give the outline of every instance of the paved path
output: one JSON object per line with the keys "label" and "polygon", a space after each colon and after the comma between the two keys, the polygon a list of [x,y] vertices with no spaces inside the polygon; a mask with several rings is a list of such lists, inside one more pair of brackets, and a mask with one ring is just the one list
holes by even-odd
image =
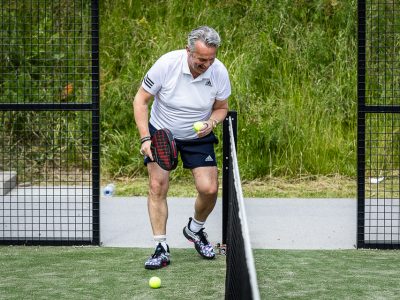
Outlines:
{"label": "paved path", "polygon": [[[252,248],[269,249],[354,249],[356,242],[356,199],[272,199],[250,198],[245,200]],[[103,246],[118,247],[153,247],[152,233],[147,213],[146,199],[142,197],[102,197],[101,202],[101,241]],[[169,217],[167,229],[167,236],[170,247],[180,248],[193,247],[182,235],[182,229],[193,212],[194,198],[169,198]],[[215,209],[207,221],[205,227],[211,242],[216,243],[222,241],[222,202],[219,198]]]}

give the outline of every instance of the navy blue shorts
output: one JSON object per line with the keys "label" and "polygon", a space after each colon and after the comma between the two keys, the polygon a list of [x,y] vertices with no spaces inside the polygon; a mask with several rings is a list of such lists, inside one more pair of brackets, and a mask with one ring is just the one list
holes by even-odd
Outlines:
{"label": "navy blue shorts", "polygon": [[[210,134],[204,137],[196,139],[187,140],[183,140],[175,139],[178,151],[178,152],[183,163],[183,167],[189,169],[193,169],[198,167],[211,166],[217,166],[217,163],[214,150],[214,144],[219,143],[217,138],[212,131]],[[156,128],[150,124],[149,125],[150,134],[153,135],[156,130]],[[151,161],[149,157],[144,157],[144,164],[146,165]]]}

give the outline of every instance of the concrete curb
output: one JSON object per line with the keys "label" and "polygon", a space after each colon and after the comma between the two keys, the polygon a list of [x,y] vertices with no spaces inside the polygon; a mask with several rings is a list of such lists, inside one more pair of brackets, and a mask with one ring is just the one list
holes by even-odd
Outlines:
{"label": "concrete curb", "polygon": [[0,196],[3,196],[10,192],[16,185],[17,183],[17,173],[13,171],[2,171],[4,172],[0,172]]}

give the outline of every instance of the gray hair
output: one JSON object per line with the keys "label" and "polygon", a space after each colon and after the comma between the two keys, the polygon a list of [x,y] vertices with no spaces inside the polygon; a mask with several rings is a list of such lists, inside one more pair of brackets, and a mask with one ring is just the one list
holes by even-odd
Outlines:
{"label": "gray hair", "polygon": [[206,26],[201,26],[191,31],[189,35],[188,36],[188,46],[191,51],[194,51],[195,47],[195,42],[199,40],[205,43],[206,46],[218,48],[220,46],[221,40],[219,35],[216,30],[210,27]]}

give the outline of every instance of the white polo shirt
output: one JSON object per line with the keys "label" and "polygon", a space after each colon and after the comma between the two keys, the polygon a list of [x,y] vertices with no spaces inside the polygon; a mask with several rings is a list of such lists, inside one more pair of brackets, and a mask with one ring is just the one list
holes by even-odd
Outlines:
{"label": "white polo shirt", "polygon": [[231,93],[231,86],[227,70],[223,64],[217,58],[206,72],[200,75],[195,80],[190,72],[187,59],[187,51],[184,49],[170,52],[160,57],[147,73],[142,83],[142,87],[148,92],[155,96],[151,111],[150,122],[156,129],[165,128],[170,129],[176,139],[193,139],[198,137],[193,128],[193,123],[197,121],[203,121],[208,120],[211,114],[213,105],[215,101],[227,100]]}

